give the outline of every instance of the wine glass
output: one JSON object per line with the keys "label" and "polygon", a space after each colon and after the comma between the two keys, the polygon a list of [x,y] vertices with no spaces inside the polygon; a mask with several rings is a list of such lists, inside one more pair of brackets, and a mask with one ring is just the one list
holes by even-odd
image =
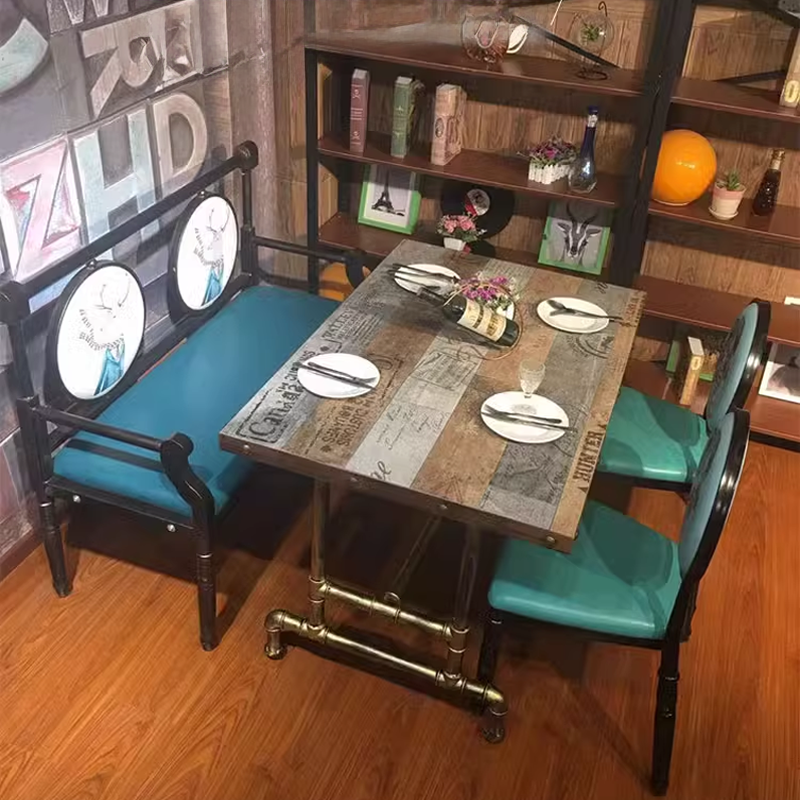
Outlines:
{"label": "wine glass", "polygon": [[545,374],[545,365],[540,361],[533,359],[526,359],[521,362],[519,369],[519,378],[522,391],[525,400],[529,401],[533,396],[543,381]]}

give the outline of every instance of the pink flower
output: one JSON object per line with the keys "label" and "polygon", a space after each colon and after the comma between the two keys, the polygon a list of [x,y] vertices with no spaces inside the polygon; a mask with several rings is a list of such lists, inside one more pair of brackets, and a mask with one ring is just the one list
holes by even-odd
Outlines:
{"label": "pink flower", "polygon": [[456,228],[456,222],[451,219],[446,219],[444,222],[444,228],[447,233],[453,233]]}
{"label": "pink flower", "polygon": [[463,231],[469,231],[474,230],[475,226],[473,221],[468,217],[461,217],[459,222],[460,226]]}

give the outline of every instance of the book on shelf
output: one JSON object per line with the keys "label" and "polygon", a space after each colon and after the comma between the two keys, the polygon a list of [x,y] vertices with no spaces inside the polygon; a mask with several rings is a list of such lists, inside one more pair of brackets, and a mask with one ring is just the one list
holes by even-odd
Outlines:
{"label": "book on shelf", "polygon": [[671,375],[675,374],[681,359],[685,341],[688,335],[700,339],[703,345],[704,359],[703,366],[700,373],[699,380],[708,382],[713,381],[719,356],[728,336],[728,331],[714,331],[695,326],[680,324],[676,325],[675,334],[669,350],[666,365],[666,372]]}
{"label": "book on shelf", "polygon": [[676,375],[676,383],[679,400],[679,404],[685,406],[691,406],[697,389],[697,384],[703,369],[705,357],[703,345],[699,338],[687,336],[684,342],[683,350]]}
{"label": "book on shelf", "polygon": [[437,166],[444,166],[462,151],[463,128],[463,122],[466,106],[466,92],[462,87],[451,84],[442,84],[437,87],[435,99],[431,152],[431,163]]}
{"label": "book on shelf", "polygon": [[415,133],[420,114],[420,98],[424,89],[422,82],[406,76],[399,76],[395,82],[394,95],[392,136],[391,143],[391,156],[397,158],[405,158],[409,151],[415,143]]}
{"label": "book on shelf", "polygon": [[357,69],[353,72],[351,84],[350,125],[350,151],[356,153],[363,154],[366,143],[369,100],[370,72],[362,69]]}
{"label": "book on shelf", "polygon": [[798,33],[795,43],[793,52],[790,60],[780,98],[780,105],[789,108],[797,108],[800,103],[800,33]]}

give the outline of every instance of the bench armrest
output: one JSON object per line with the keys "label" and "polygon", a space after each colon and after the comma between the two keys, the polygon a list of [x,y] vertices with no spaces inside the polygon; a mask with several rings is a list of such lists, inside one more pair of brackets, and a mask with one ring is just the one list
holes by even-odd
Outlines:
{"label": "bench armrest", "polygon": [[161,452],[163,442],[156,438],[104,424],[91,419],[67,412],[45,406],[41,406],[32,410],[33,414],[48,422],[91,433],[157,453]]}
{"label": "bench armrest", "polygon": [[194,522],[206,536],[210,530],[211,523],[215,515],[215,507],[213,498],[207,486],[193,470],[188,460],[194,448],[191,439],[184,434],[176,433],[164,440],[114,427],[71,413],[48,407],[37,406],[33,407],[28,406],[31,414],[41,420],[94,434],[153,452],[158,454],[164,471],[180,495],[191,506]]}

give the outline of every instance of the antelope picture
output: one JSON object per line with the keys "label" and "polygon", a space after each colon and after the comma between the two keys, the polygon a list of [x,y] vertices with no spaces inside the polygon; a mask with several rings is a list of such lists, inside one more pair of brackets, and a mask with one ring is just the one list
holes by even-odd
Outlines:
{"label": "antelope picture", "polygon": [[566,267],[587,272],[600,272],[607,244],[608,230],[610,222],[606,211],[584,203],[567,202],[555,204],[551,211],[540,257],[542,263]]}

